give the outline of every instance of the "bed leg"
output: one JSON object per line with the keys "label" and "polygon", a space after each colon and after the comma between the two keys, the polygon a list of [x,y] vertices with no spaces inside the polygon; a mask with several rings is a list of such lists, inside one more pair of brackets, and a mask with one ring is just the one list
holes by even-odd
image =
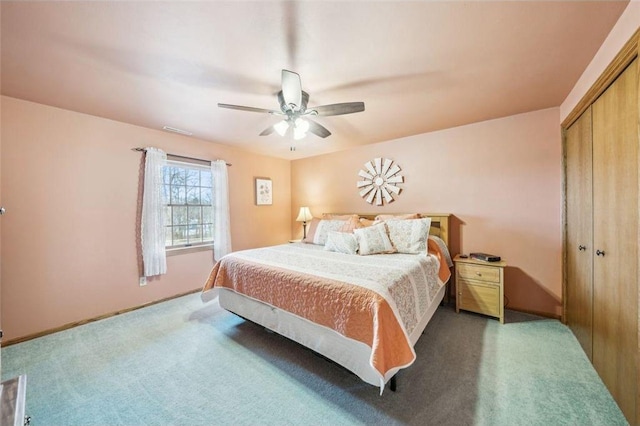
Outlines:
{"label": "bed leg", "polygon": [[397,385],[396,376],[395,374],[390,380],[390,389],[392,392],[396,392]]}

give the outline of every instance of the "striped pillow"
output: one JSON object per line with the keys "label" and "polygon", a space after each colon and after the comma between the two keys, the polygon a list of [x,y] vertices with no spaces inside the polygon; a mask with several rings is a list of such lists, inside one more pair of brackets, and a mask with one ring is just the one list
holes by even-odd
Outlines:
{"label": "striped pillow", "polygon": [[329,231],[339,231],[349,222],[345,220],[328,220],[313,218],[309,227],[306,238],[302,240],[302,242],[320,245],[325,245],[328,233]]}

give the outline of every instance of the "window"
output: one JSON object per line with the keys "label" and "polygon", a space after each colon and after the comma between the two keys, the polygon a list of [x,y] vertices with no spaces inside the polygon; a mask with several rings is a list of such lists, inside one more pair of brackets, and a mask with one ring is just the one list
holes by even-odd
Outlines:
{"label": "window", "polygon": [[210,167],[193,163],[173,160],[169,159],[163,170],[163,187],[165,199],[165,245],[167,249],[213,245],[212,180]]}

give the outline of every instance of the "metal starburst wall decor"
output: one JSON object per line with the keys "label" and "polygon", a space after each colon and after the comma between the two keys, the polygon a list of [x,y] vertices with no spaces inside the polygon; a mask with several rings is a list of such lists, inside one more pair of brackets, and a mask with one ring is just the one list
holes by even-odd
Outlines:
{"label": "metal starburst wall decor", "polygon": [[364,198],[369,204],[381,205],[390,203],[394,201],[394,197],[401,193],[401,189],[397,185],[404,182],[403,176],[399,174],[401,169],[397,164],[393,164],[393,160],[380,158],[376,158],[364,164],[365,169],[359,171],[358,176],[363,179],[357,182],[357,187],[360,191],[360,196]]}

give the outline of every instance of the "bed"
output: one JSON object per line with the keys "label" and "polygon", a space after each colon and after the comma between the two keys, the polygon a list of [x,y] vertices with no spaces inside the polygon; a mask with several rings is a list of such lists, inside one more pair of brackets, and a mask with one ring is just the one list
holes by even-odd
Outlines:
{"label": "bed", "polygon": [[[451,264],[448,246],[449,214],[422,214],[420,220],[398,220],[376,221],[374,225],[351,230],[362,253],[371,248],[363,236],[384,229],[388,237],[396,237],[392,248],[402,253],[378,253],[363,255],[337,250],[331,245],[332,237],[351,239],[344,228],[355,220],[361,223],[375,219],[372,215],[333,215],[328,219],[315,221],[309,233],[315,233],[315,241],[286,244],[231,253],[216,263],[203,289],[202,298],[205,302],[218,296],[221,307],[305,346],[351,371],[365,382],[383,389],[399,370],[410,366],[416,358],[414,346],[446,293]],[[426,227],[429,238],[420,245],[414,245],[425,234],[417,231],[419,226]],[[346,223],[338,229],[340,220]]]}

